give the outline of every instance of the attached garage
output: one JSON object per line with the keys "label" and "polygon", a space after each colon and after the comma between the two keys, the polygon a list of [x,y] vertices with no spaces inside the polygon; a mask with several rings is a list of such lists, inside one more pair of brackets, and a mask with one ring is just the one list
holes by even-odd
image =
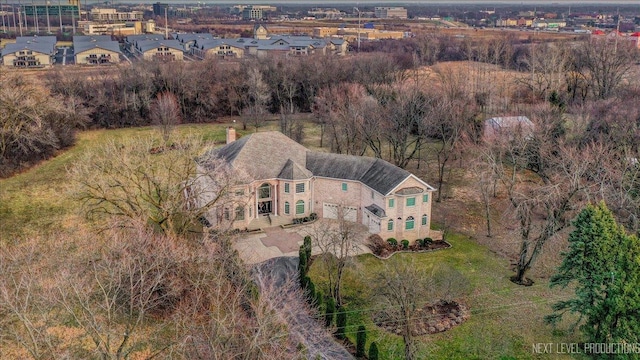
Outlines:
{"label": "attached garage", "polygon": [[[323,217],[330,219],[337,219],[340,212],[340,206],[336,204],[323,203]],[[344,206],[343,209],[344,214],[343,215],[345,220],[353,222],[357,222],[357,208],[355,207]]]}

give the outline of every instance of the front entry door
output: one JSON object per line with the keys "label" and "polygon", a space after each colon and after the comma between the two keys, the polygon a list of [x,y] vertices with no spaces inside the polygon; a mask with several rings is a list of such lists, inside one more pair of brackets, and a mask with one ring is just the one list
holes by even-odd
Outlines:
{"label": "front entry door", "polygon": [[260,215],[264,215],[272,213],[272,201],[262,201],[258,203],[258,214]]}

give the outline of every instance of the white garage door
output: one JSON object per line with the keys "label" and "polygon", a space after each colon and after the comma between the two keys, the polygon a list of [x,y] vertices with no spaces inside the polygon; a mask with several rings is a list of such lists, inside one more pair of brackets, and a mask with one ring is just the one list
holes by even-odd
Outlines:
{"label": "white garage door", "polygon": [[[323,203],[323,217],[331,219],[338,219],[339,210],[339,206],[335,204]],[[357,207],[343,207],[343,215],[345,220],[353,222],[357,222]]]}
{"label": "white garage door", "polygon": [[338,209],[337,205],[325,203],[323,203],[323,217],[326,218],[333,219],[337,219],[338,215]]}
{"label": "white garage door", "polygon": [[368,222],[369,232],[372,233],[376,234],[380,232],[380,220],[377,219],[367,214]]}

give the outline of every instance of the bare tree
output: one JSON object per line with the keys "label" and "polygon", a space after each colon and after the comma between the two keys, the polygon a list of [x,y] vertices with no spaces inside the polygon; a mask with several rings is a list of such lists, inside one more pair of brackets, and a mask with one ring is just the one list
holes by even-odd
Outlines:
{"label": "bare tree", "polygon": [[269,89],[268,85],[264,82],[262,74],[260,70],[257,66],[252,66],[247,72],[246,86],[247,90],[244,101],[245,105],[243,109],[243,129],[246,129],[246,124],[251,123],[255,126],[256,130],[264,124],[265,119],[267,112],[266,106],[270,97]]}
{"label": "bare tree", "polygon": [[83,209],[90,218],[104,220],[103,216],[107,215],[109,220],[118,219],[124,225],[134,220],[145,219],[150,225],[168,234],[184,234],[198,230],[199,219],[212,209],[229,201],[229,194],[233,186],[243,181],[243,176],[216,159],[200,159],[201,162],[207,162],[207,166],[199,168],[194,160],[203,149],[203,144],[198,138],[186,137],[175,140],[175,146],[170,149],[159,148],[152,138],[139,138],[122,141],[111,141],[94,151],[85,155],[70,171],[75,186],[74,191],[77,197],[83,204]]}
{"label": "bare tree", "polygon": [[426,273],[410,259],[401,259],[394,257],[387,262],[382,270],[372,278],[373,289],[372,293],[375,301],[380,305],[385,318],[399,325],[404,344],[404,357],[408,360],[417,359],[417,353],[416,324],[419,319],[415,311],[427,305],[432,305],[439,300],[451,301],[468,293],[471,288],[467,279],[454,269],[445,266],[435,267],[431,273]]}
{"label": "bare tree", "polygon": [[332,152],[356,155],[363,155],[366,148],[360,130],[366,114],[366,106],[368,98],[364,87],[356,84],[351,84],[343,83],[333,87],[321,89],[316,99],[314,112],[321,126],[321,143],[325,133],[329,136],[329,140]]}
{"label": "bare tree", "polygon": [[[75,128],[84,125],[85,118],[81,106],[73,107],[65,106],[62,98],[52,97],[34,84],[15,76],[4,76],[0,81],[0,146],[0,176],[5,176],[22,164],[49,157],[55,150],[73,143]],[[77,114],[73,114],[72,110],[79,110]]]}
{"label": "bare tree", "polygon": [[531,44],[525,56],[519,60],[526,68],[530,73],[522,76],[517,81],[526,85],[536,98],[547,101],[552,93],[561,94],[566,87],[564,83],[570,63],[569,64],[570,56],[569,51],[565,44],[550,44],[547,43],[543,44]]}
{"label": "bare tree", "polygon": [[345,205],[338,205],[335,210],[337,222],[327,222],[329,221],[316,222],[309,231],[313,244],[319,248],[321,252],[321,258],[328,277],[329,294],[334,298],[338,307],[343,306],[342,291],[342,282],[344,273],[347,267],[353,260],[353,256],[359,247],[359,242],[357,236],[359,230],[357,224],[346,219],[352,216],[353,209]]}
{"label": "bare tree", "polygon": [[[42,241],[38,239],[24,239],[20,244],[3,246],[3,250],[0,254],[0,348],[10,349],[14,344],[25,350],[33,359],[46,359],[64,356],[57,345],[55,337],[48,329],[57,324],[55,301],[47,292],[46,287],[48,272],[56,271],[46,259],[57,254],[46,244],[50,241]],[[0,350],[0,356],[11,356]]]}
{"label": "bare tree", "polygon": [[162,92],[157,95],[151,106],[150,116],[152,124],[157,126],[166,145],[169,141],[171,134],[177,125],[181,122],[180,117],[180,107],[174,94],[170,92]]}
{"label": "bare tree", "polygon": [[607,39],[595,40],[584,43],[575,50],[574,61],[574,71],[579,72],[585,78],[589,79],[593,96],[599,99],[605,99],[613,95],[625,79],[638,56],[638,51],[632,43],[628,41],[611,41]]}

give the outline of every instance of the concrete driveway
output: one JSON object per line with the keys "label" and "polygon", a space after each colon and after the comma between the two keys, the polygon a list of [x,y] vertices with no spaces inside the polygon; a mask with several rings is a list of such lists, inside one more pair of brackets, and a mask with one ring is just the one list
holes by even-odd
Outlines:
{"label": "concrete driveway", "polygon": [[[303,244],[303,240],[304,236],[309,235],[316,239],[318,233],[325,233],[336,229],[338,224],[335,220],[319,219],[313,224],[305,225],[284,229],[278,226],[264,229],[264,233],[248,234],[239,234],[237,239],[233,241],[234,247],[239,253],[240,257],[248,264],[257,264],[273,258],[285,256],[298,256],[299,247]],[[356,226],[354,234],[354,248],[351,254],[356,255],[372,252],[365,244],[366,239],[370,235],[365,226],[354,224]],[[323,253],[319,246],[312,241],[312,255]]]}

